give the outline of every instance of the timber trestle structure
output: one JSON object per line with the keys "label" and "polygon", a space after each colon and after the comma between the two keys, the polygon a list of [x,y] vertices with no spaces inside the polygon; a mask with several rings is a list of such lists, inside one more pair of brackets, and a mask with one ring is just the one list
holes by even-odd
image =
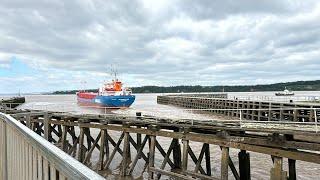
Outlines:
{"label": "timber trestle structure", "polygon": [[157,96],[157,101],[159,104],[172,105],[181,107],[196,111],[199,110],[221,115],[232,118],[240,118],[240,116],[244,119],[254,121],[281,121],[304,122],[314,122],[316,116],[320,121],[320,111],[315,113],[314,112],[315,109],[320,109],[320,103],[296,102],[278,102],[266,101],[248,100],[228,99],[227,94],[210,94],[210,96],[205,94],[198,94],[194,95],[190,94],[182,95],[167,95]]}
{"label": "timber trestle structure", "polygon": [[[277,180],[296,179],[296,160],[320,164],[320,143],[294,138],[301,135],[310,138],[318,137],[319,133],[294,130],[253,129],[240,127],[239,122],[231,121],[206,121],[161,119],[150,117],[145,117],[137,112],[137,116],[105,115],[76,115],[65,113],[61,113],[34,111],[14,111],[6,111],[13,117],[79,161],[102,174],[105,170],[118,165],[120,176],[129,176],[133,174],[142,174],[146,171],[148,179],[166,179],[170,177],[176,179],[218,179],[227,180],[229,175],[238,180],[251,179],[250,157],[249,152],[255,152],[270,155],[270,162],[274,164],[270,170],[270,179]],[[221,160],[219,167],[213,167],[212,159],[210,151],[218,149],[212,147],[218,147]],[[238,149],[238,158],[230,158],[229,149]],[[288,172],[283,170],[284,159],[288,159]],[[213,174],[212,168],[220,169],[220,174]],[[201,152],[194,151],[195,146],[199,146],[199,142],[201,146]],[[95,161],[92,157],[94,152],[98,154]],[[138,163],[144,164],[144,168],[139,168]],[[116,158],[116,154],[121,155],[120,158]],[[169,143],[160,143],[164,140]],[[116,131],[118,135],[114,137]]]}

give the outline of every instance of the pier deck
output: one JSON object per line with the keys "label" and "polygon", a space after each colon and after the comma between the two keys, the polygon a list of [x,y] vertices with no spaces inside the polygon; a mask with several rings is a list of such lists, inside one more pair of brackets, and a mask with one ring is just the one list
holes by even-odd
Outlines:
{"label": "pier deck", "polygon": [[[235,179],[250,179],[251,175],[250,158],[250,152],[255,152],[270,155],[274,166],[270,170],[270,179],[283,180],[287,178],[291,180],[296,179],[296,160],[320,164],[320,154],[319,133],[313,130],[307,131],[299,128],[295,125],[289,126],[285,129],[277,128],[243,127],[239,120],[230,120],[226,121],[218,120],[199,121],[195,120],[176,120],[141,116],[138,112],[137,116],[105,115],[75,115],[67,113],[34,111],[19,111],[14,110],[6,112],[20,122],[82,163],[102,174],[115,163],[120,163],[120,176],[130,176],[133,172],[140,173],[148,172],[148,179],[166,179],[170,177],[177,179],[227,179],[231,175]],[[217,149],[212,147],[219,147],[221,161],[219,167],[213,167],[211,159],[210,152]],[[229,149],[238,150],[238,159],[230,158]],[[162,158],[161,163],[155,163],[155,156],[157,152]],[[97,162],[93,162],[92,158],[94,151],[99,153]],[[195,142],[202,147],[200,152],[194,152]],[[288,159],[288,172],[283,169],[284,159]],[[220,174],[213,174],[212,168],[220,168]],[[166,139],[169,143],[165,145],[160,143],[160,139]],[[112,137],[113,132],[119,132],[119,137]],[[137,167],[138,162],[144,164],[144,168]],[[116,158],[116,154],[120,155],[121,159]],[[237,168],[235,161],[240,164]]]}

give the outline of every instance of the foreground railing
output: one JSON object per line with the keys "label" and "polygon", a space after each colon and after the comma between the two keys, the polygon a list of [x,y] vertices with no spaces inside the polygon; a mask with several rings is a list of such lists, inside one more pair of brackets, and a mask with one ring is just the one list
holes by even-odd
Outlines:
{"label": "foreground railing", "polygon": [[7,179],[28,179],[32,180],[37,179],[49,179],[54,180],[59,179],[63,180],[68,179],[105,179],[76,160],[31,130],[8,115],[0,113],[0,179],[6,180]]}

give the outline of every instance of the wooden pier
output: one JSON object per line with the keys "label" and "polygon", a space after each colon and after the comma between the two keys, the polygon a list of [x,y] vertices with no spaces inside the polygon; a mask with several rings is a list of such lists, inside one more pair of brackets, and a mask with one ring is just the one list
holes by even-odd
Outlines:
{"label": "wooden pier", "polygon": [[[18,121],[85,165],[93,169],[103,175],[104,171],[115,166],[120,166],[119,175],[123,177],[138,173],[142,175],[146,172],[149,179],[166,179],[170,177],[176,179],[218,179],[227,180],[230,175],[237,180],[251,179],[250,152],[256,152],[271,156],[269,161],[273,163],[271,169],[266,169],[272,180],[283,180],[288,179],[293,180],[297,178],[296,161],[302,161],[320,164],[320,143],[309,139],[318,139],[319,135],[316,131],[306,131],[295,128],[279,129],[250,128],[242,127],[239,121],[232,121],[212,120],[208,121],[192,120],[178,120],[149,117],[144,117],[138,112],[136,116],[106,115],[76,115],[65,113],[34,111],[22,111],[12,110],[6,112]],[[214,167],[211,160],[218,157],[212,157],[210,152],[217,151],[218,146],[221,161],[218,167]],[[196,105],[200,108],[211,101],[192,99],[191,104]],[[238,158],[231,158],[230,149],[238,151]],[[97,162],[92,161],[93,152],[98,152]],[[288,161],[288,172],[283,169],[284,163]],[[200,144],[202,148],[199,153],[194,150]],[[212,169],[220,169],[220,174],[214,174]],[[137,166],[138,162],[144,164],[144,168]],[[164,140],[169,143],[162,144],[159,140]],[[233,113],[224,111],[225,115]],[[203,102],[200,107],[197,102]],[[302,118],[302,113],[297,118]],[[116,159],[116,154],[121,157]],[[116,137],[111,134],[118,134]],[[302,136],[305,138],[297,138]]]}
{"label": "wooden pier", "polygon": [[320,119],[320,111],[316,111],[320,108],[320,103],[302,103],[304,102],[297,103],[293,102],[291,103],[266,101],[244,100],[231,99],[227,99],[225,94],[216,94],[209,97],[206,95],[196,94],[196,96],[190,95],[165,95],[156,97],[159,104],[164,104],[177,106],[182,107],[193,110],[201,110],[230,117],[239,119],[240,117],[245,120],[262,121],[281,121],[304,122],[314,122]]}

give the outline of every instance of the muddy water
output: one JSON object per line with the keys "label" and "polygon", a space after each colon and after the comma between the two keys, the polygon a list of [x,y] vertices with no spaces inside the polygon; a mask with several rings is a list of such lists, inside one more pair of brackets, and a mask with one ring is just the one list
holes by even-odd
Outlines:
{"label": "muddy water", "polygon": [[[111,110],[105,110],[98,107],[92,107],[76,104],[76,97],[73,95],[38,95],[26,96],[26,103],[20,108],[42,109],[56,111],[65,111],[79,114],[80,113],[85,113],[102,114],[100,113],[133,115],[137,112],[142,112],[142,114],[162,117],[173,118],[215,119],[219,119],[221,117],[203,113],[204,114],[196,114],[190,111],[187,111],[180,108],[164,105],[160,105],[156,103],[156,94],[138,94],[135,103],[129,109]],[[251,163],[251,175],[252,179],[269,179],[270,170],[272,163],[270,156],[250,152]],[[316,164],[297,161],[296,167],[297,167],[297,179],[308,179],[313,180],[320,179],[320,165]],[[220,173],[220,161],[221,151],[219,147],[217,146],[210,145],[211,169],[214,176],[219,177]],[[119,165],[121,161],[121,157],[118,153],[114,159],[115,161],[110,165],[110,170],[102,172],[102,174],[106,175],[107,179],[121,179],[117,175],[119,172]],[[144,167],[143,160],[139,160],[137,166],[133,172],[133,176],[125,179],[147,179],[147,175],[145,172],[141,177],[140,175]],[[194,153],[198,156],[202,148],[202,144],[191,141],[190,145]],[[234,149],[230,149],[230,155],[237,169],[238,167],[238,150]],[[167,150],[171,142],[168,138],[158,138],[159,143],[164,147],[165,151]],[[156,151],[155,163],[156,167],[160,166],[163,159],[160,153]],[[96,149],[92,157],[92,166],[94,166],[98,158],[98,153]],[[109,131],[112,137],[116,141],[120,135],[119,132]],[[191,171],[195,166],[191,159],[189,159],[188,168]],[[301,95],[320,95],[320,92],[306,92],[309,94],[301,93]],[[231,95],[248,95],[245,93],[231,93]],[[286,159],[284,162],[284,170],[288,169]],[[132,157],[134,157],[135,153],[133,147],[131,147]],[[229,175],[229,179],[234,179],[230,170]],[[98,131],[91,133],[97,137]],[[169,166],[167,165],[166,169],[169,170]],[[259,93],[252,95],[260,95]],[[146,147],[144,152],[147,152]],[[274,93],[269,92],[270,95]],[[202,163],[205,168],[204,161],[203,163]]]}

